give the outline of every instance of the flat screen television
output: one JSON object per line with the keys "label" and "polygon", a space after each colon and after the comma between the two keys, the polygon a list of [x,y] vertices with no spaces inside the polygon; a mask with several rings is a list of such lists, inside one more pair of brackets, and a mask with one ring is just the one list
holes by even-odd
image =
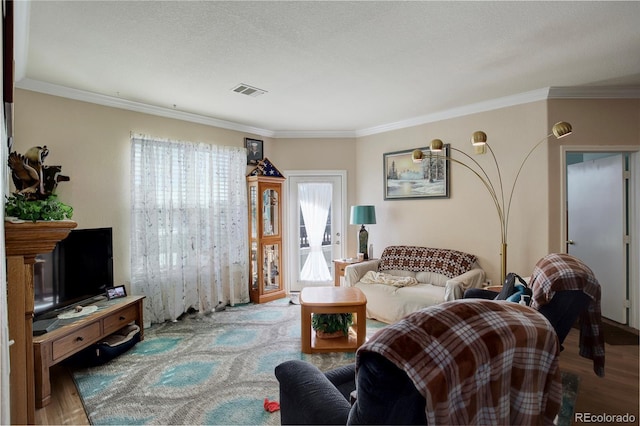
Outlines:
{"label": "flat screen television", "polygon": [[55,317],[58,313],[71,305],[86,305],[106,295],[106,287],[113,287],[113,261],[112,228],[97,228],[72,230],[66,238],[58,243],[51,253],[38,255],[34,267],[34,278],[35,320],[44,319]]}

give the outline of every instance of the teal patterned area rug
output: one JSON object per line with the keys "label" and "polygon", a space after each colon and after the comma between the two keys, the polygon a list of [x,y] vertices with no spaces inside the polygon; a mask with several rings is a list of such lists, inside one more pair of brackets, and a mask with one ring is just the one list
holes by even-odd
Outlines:
{"label": "teal patterned area rug", "polygon": [[[280,412],[269,413],[264,408],[264,399],[279,401],[279,386],[274,374],[275,367],[286,360],[299,359],[309,361],[324,371],[354,362],[354,353],[302,354],[300,348],[300,306],[291,304],[286,298],[260,305],[248,304],[205,315],[196,314],[188,315],[180,321],[156,324],[145,330],[145,339],[127,352],[102,366],[75,370],[73,375],[90,422],[94,425],[133,425],[137,424],[192,425],[280,425]],[[563,402],[558,425],[570,425],[578,384],[578,377],[563,372]],[[368,338],[386,324],[367,320],[367,332]]]}
{"label": "teal patterned area rug", "polygon": [[[354,353],[302,354],[300,346],[300,306],[291,304],[286,298],[260,305],[250,304],[226,308],[226,310],[205,315],[192,314],[179,321],[156,324],[146,329],[144,340],[124,354],[102,366],[76,370],[73,375],[90,422],[95,425],[169,424],[280,425],[280,412],[268,413],[263,407],[264,399],[279,401],[279,386],[274,374],[275,367],[286,360],[301,359],[313,363],[323,371],[354,362]],[[369,337],[385,324],[368,320],[367,330]]]}
{"label": "teal patterned area rug", "polygon": [[575,408],[575,404],[577,396],[580,379],[580,377],[569,372],[561,371],[562,381],[562,398],[561,407],[556,423],[557,426],[570,426],[573,424],[573,420]]}

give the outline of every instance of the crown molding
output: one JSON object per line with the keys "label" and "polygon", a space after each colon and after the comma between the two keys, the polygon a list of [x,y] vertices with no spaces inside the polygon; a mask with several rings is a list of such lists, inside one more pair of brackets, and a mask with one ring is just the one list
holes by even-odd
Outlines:
{"label": "crown molding", "polygon": [[320,130],[316,131],[292,131],[283,130],[279,131],[274,131],[275,138],[286,139],[301,139],[324,138],[355,138],[357,131],[324,131]]}
{"label": "crown molding", "polygon": [[636,99],[640,98],[640,86],[615,87],[582,86],[584,87],[554,87],[550,88],[549,99]]}
{"label": "crown molding", "polygon": [[30,79],[24,79],[16,83],[16,87],[22,89],[105,106],[127,110],[179,120],[237,131],[245,133],[254,134],[266,137],[274,137],[274,132],[269,130],[245,125],[196,114],[176,110],[169,108],[156,106],[127,100],[120,98],[94,93]]}
{"label": "crown molding", "polygon": [[391,131],[420,125],[468,115],[537,101],[547,99],[550,88],[545,88],[509,96],[493,99],[476,103],[454,108],[405,120],[360,130],[356,132],[358,137],[366,136]]}
{"label": "crown molding", "polygon": [[31,79],[23,79],[16,83],[16,88],[122,109],[242,132],[267,137],[286,139],[343,138],[357,138],[416,126],[477,113],[549,99],[640,99],[640,87],[598,87],[594,86],[572,87],[550,87],[475,103],[434,113],[363,129],[330,131],[274,130],[264,129],[196,114],[180,111],[165,107],[160,107],[80,90]]}
{"label": "crown molding", "polygon": [[361,137],[420,125],[492,110],[549,99],[640,99],[640,87],[609,87],[584,86],[580,87],[550,87],[531,91],[467,105],[409,119],[355,131],[357,137]]}

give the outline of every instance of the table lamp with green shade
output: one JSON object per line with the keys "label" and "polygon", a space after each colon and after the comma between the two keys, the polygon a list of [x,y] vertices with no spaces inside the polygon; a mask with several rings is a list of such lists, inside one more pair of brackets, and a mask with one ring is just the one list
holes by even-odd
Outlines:
{"label": "table lamp with green shade", "polygon": [[368,232],[365,227],[365,224],[376,224],[375,206],[370,205],[351,206],[350,224],[361,225],[359,232],[359,248],[358,253],[363,253],[364,259],[368,259]]}

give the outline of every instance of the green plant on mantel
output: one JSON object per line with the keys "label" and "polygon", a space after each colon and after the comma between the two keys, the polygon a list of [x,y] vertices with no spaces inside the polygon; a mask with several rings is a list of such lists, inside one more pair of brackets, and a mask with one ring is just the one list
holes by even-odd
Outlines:
{"label": "green plant on mantel", "polygon": [[340,331],[347,337],[349,329],[353,323],[353,313],[338,313],[336,314],[312,314],[312,327],[314,330],[329,334]]}
{"label": "green plant on mantel", "polygon": [[5,206],[5,215],[8,217],[14,217],[23,220],[27,220],[35,222],[39,220],[47,221],[71,219],[73,212],[73,208],[59,201],[56,195],[50,195],[46,198],[42,200],[30,200],[25,195],[15,194],[6,198]]}
{"label": "green plant on mantel", "polygon": [[32,147],[23,155],[14,151],[9,154],[8,163],[16,190],[11,196],[6,197],[5,208],[5,216],[27,221],[56,221],[70,219],[73,214],[73,208],[59,201],[54,192],[59,182],[70,181],[69,177],[61,174],[62,166],[47,166],[43,164],[49,153],[49,149],[46,145]]}

